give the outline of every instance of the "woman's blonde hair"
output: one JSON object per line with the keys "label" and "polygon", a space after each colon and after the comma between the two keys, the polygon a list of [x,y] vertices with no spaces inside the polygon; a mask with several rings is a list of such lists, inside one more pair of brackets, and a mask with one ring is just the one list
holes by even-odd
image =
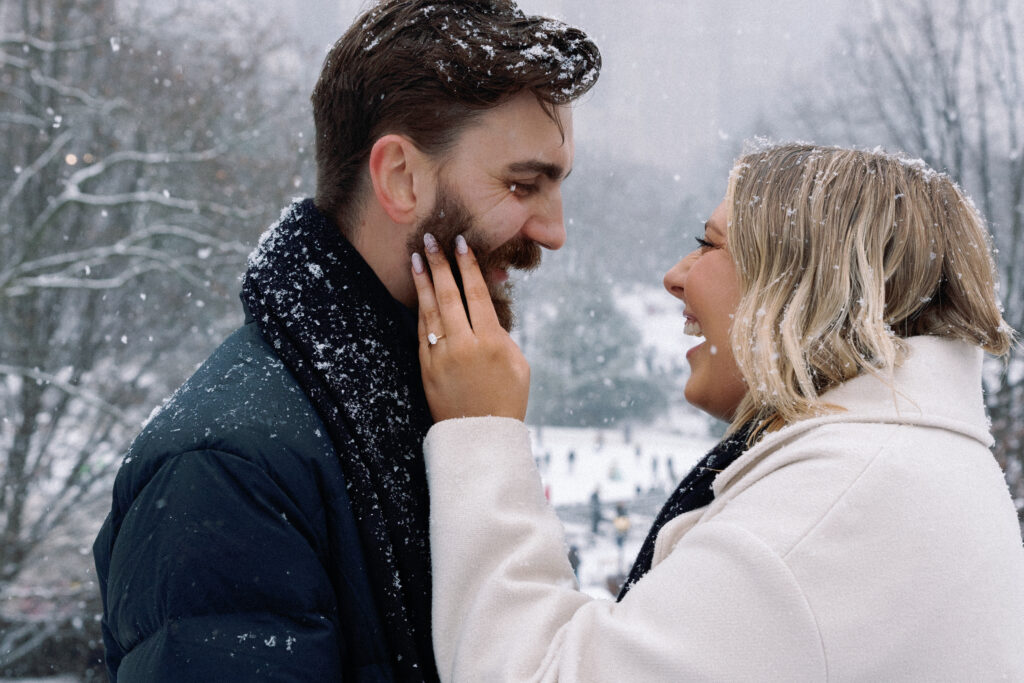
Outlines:
{"label": "woman's blonde hair", "polygon": [[734,416],[732,431],[753,419],[765,426],[781,425],[831,410],[818,398],[822,392],[865,371],[888,376],[902,361],[907,350],[901,339],[915,335],[933,335],[964,340],[998,356],[1007,353],[1014,342],[1014,331],[1002,320],[988,232],[972,202],[947,175],[936,172],[922,162],[879,152],[785,143],[742,155],[732,171],[726,201],[729,208],[729,247],[737,267],[741,296],[732,328],[732,350],[749,390]]}

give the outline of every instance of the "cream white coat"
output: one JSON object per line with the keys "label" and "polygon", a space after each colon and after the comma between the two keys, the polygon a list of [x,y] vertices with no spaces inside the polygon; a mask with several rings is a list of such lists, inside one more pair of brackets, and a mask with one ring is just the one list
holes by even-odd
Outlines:
{"label": "cream white coat", "polygon": [[1024,555],[1015,510],[994,457],[980,390],[981,352],[958,342],[921,337],[910,340],[911,355],[897,372],[894,389],[872,376],[861,376],[827,393],[825,399],[846,411],[796,423],[766,437],[717,477],[713,504],[670,521],[658,536],[653,568],[619,604],[579,593],[567,558],[562,526],[545,500],[524,424],[507,418],[447,420],[432,427],[425,444],[431,499],[434,643],[439,670],[444,681],[1024,681]]}

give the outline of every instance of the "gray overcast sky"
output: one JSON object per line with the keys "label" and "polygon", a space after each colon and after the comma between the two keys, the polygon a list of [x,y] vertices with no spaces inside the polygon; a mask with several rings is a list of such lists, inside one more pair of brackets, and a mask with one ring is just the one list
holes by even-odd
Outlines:
{"label": "gray overcast sky", "polygon": [[[845,5],[839,0],[695,0],[640,0],[628,4],[619,0],[521,0],[520,5],[526,12],[553,15],[588,30],[601,47],[605,65],[599,85],[576,111],[576,140],[590,151],[652,164],[687,176],[708,159],[732,158],[744,138],[760,132],[753,127],[759,114],[795,92],[811,89],[824,72],[828,56],[835,48]],[[290,18],[307,44],[326,49],[368,3],[364,0],[291,0]],[[305,74],[310,88],[317,74]]]}

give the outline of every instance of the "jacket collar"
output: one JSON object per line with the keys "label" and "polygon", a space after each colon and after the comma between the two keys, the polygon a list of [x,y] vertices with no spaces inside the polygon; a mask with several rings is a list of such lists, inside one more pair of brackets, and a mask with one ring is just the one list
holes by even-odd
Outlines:
{"label": "jacket collar", "polygon": [[865,373],[821,395],[821,400],[842,410],[794,423],[766,436],[716,478],[713,487],[716,495],[760,459],[807,431],[824,424],[857,423],[906,424],[941,428],[976,439],[988,448],[994,443],[985,411],[981,380],[983,350],[964,342],[932,336],[920,336],[907,339],[908,355],[891,379]]}

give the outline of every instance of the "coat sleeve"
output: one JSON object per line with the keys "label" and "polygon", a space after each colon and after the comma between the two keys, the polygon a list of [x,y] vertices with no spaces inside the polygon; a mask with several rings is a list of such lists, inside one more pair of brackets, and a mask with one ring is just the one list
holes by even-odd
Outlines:
{"label": "coat sleeve", "polygon": [[305,682],[314,671],[325,680],[340,680],[344,653],[339,651],[336,601],[304,512],[263,469],[242,457],[219,451],[203,450],[181,454],[168,459],[134,497],[118,529],[108,531],[109,565],[106,569],[105,628],[109,664],[120,682],[271,680]]}
{"label": "coat sleeve", "polygon": [[500,417],[443,421],[432,428],[425,443],[431,499],[434,645],[442,680],[449,681],[799,680],[827,679],[821,643],[811,609],[786,565],[773,551],[744,529],[730,524],[707,522],[688,532],[665,559],[643,578],[621,603],[590,598],[578,591],[568,562],[562,525],[544,498],[524,424]]}

